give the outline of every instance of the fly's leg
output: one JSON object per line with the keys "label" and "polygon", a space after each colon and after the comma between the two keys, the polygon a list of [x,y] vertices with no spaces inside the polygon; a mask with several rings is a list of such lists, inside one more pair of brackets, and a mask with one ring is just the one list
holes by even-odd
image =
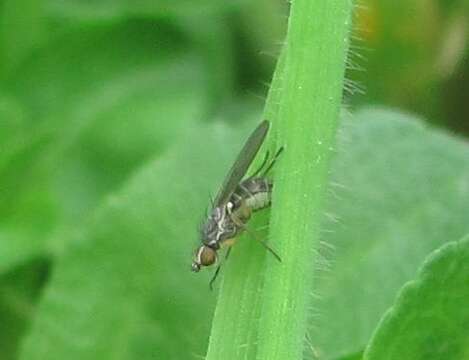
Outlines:
{"label": "fly's leg", "polygon": [[250,236],[251,236],[267,250],[280,262],[282,262],[282,261],[279,255],[270,247],[263,241],[256,236],[254,232],[253,232],[248,228],[244,225],[243,226],[243,227]]}
{"label": "fly's leg", "polygon": [[267,163],[269,156],[269,151],[267,151],[262,162],[260,166],[250,177],[254,177],[259,174],[264,167]]}
{"label": "fly's leg", "polygon": [[[262,177],[265,177],[267,173],[271,170],[275,163],[278,158],[285,148],[283,146],[278,149],[269,165],[267,167],[263,172]],[[266,165],[269,157],[269,151],[267,151],[265,156],[260,166],[253,174],[249,176],[249,178],[253,178],[257,176],[262,170]]]}
{"label": "fly's leg", "polygon": [[[213,284],[215,281],[219,273],[221,268],[221,264],[219,265],[218,265],[213,276],[212,277],[209,283],[209,287],[212,292],[213,290]],[[225,255],[224,261],[226,261],[228,258],[231,251],[231,247],[229,247]]]}
{"label": "fly's leg", "polygon": [[213,290],[213,284],[215,281],[219,273],[221,266],[222,265],[218,265],[213,276],[212,277],[209,283],[209,287],[212,292]]}
{"label": "fly's leg", "polygon": [[267,173],[271,170],[277,160],[283,151],[284,149],[284,147],[283,146],[278,149],[269,165],[267,167],[264,171],[262,175],[262,177],[265,177]]}
{"label": "fly's leg", "polygon": [[[250,189],[248,189],[244,186],[243,185],[242,181],[238,186],[238,188],[242,190],[247,196],[249,198],[254,196],[255,195],[248,190]],[[242,200],[242,197],[241,198]]]}
{"label": "fly's leg", "polygon": [[[228,214],[230,218],[235,224],[243,229],[267,250],[280,262],[282,261],[279,255],[263,241],[258,238],[253,231],[250,230],[234,213],[229,210],[231,210],[228,206]],[[249,214],[248,218],[250,216],[250,212]],[[248,211],[250,210],[246,208]]]}

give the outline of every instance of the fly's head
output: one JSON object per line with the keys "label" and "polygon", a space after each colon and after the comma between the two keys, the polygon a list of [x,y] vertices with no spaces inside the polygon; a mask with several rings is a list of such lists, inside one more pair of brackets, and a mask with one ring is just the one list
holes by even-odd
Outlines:
{"label": "fly's head", "polygon": [[192,271],[197,272],[204,266],[209,266],[215,263],[217,259],[217,251],[220,247],[219,240],[219,223],[223,222],[225,214],[222,207],[215,207],[211,212],[207,219],[203,224],[200,231],[201,240],[202,244],[195,252],[192,264]]}
{"label": "fly's head", "polygon": [[201,239],[202,245],[196,250],[192,265],[192,270],[197,273],[204,266],[209,266],[216,262],[217,258],[217,252],[224,241],[235,237],[239,229],[232,220],[229,214],[226,206],[221,206],[213,209],[201,228]]}
{"label": "fly's head", "polygon": [[206,245],[201,245],[197,250],[194,256],[193,262],[191,267],[193,272],[199,272],[203,266],[209,266],[213,264],[217,261],[217,254],[216,249]]}

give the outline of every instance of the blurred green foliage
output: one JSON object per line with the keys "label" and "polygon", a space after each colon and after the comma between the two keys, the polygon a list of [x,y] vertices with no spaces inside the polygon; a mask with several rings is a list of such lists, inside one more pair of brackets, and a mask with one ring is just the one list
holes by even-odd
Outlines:
{"label": "blurred green foliage", "polygon": [[469,319],[469,311],[461,310],[466,307],[469,290],[469,283],[466,278],[469,271],[469,236],[459,241],[448,243],[429,257],[419,272],[417,280],[409,283],[402,289],[394,305],[384,316],[365,354],[364,359],[418,359],[439,358],[466,359],[469,355],[469,335],[466,330]]}
{"label": "blurred green foliage", "polygon": [[[321,314],[316,320],[311,322],[311,338],[326,357],[334,359],[363,350],[384,312],[389,308],[402,285],[413,278],[428,254],[448,242],[462,238],[469,230],[467,215],[469,208],[469,169],[468,144],[455,140],[443,133],[426,128],[422,122],[405,114],[374,109],[364,109],[355,113],[350,123],[343,121],[340,151],[333,166],[331,192],[323,225],[324,239],[329,246],[336,247],[333,252],[326,250],[325,259],[331,260],[330,269],[320,268],[316,288],[319,297],[313,300],[313,309]],[[448,300],[448,309],[455,306],[455,319],[469,312]]]}
{"label": "blurred green foliage", "polygon": [[387,0],[365,0],[358,2],[359,9],[356,13],[355,47],[351,52],[351,68],[358,67],[364,71],[349,71],[349,77],[361,85],[364,92],[362,96],[353,97],[352,104],[383,104],[421,114],[431,122],[467,134],[469,133],[469,106],[466,99],[469,88],[469,2],[462,0],[399,1]]}
{"label": "blurred green foliage", "polygon": [[[187,271],[192,248],[197,242],[196,224],[202,219],[209,193],[213,193],[239,144],[261,112],[264,97],[285,32],[288,5],[281,1],[168,1],[0,0],[0,359],[144,359],[148,358],[179,359],[196,358],[205,352],[215,297],[205,292],[208,274],[195,277]],[[379,165],[384,158],[396,164],[408,154],[392,157],[382,147],[381,136],[389,136],[389,145],[401,137],[401,124],[377,129],[365,112],[367,125],[348,134],[359,138],[340,182],[355,186],[377,173],[376,184],[367,184],[361,195],[334,205],[333,211],[351,215],[347,230],[335,229],[339,249],[338,262],[336,277],[319,292],[332,300],[324,310],[333,325],[313,339],[327,359],[362,351],[378,320],[404,282],[412,278],[425,256],[444,242],[458,240],[467,229],[457,221],[467,209],[467,146],[445,135],[435,135],[408,125],[417,154],[401,164],[402,170],[388,175]],[[469,134],[468,6],[466,1],[368,0],[356,11],[355,45],[351,52],[348,79],[360,82],[365,94],[345,97],[352,108],[367,104],[387,105],[420,114],[432,123],[463,135]],[[401,228],[399,238],[417,242],[416,248],[392,247],[385,241],[369,252],[391,252],[398,260],[407,253],[412,260],[382,268],[382,276],[370,276],[369,284],[377,284],[397,267],[400,273],[379,295],[354,306],[340,303],[355,265],[365,277],[380,268],[382,256],[370,256],[367,263],[360,263],[362,247],[343,244],[351,229],[357,230],[351,241],[372,230],[375,239],[388,239],[392,227]],[[421,213],[418,207],[404,217],[399,204],[378,200],[391,187],[397,194],[406,190],[416,197],[401,195],[403,204],[429,198]],[[354,338],[334,337],[331,329],[345,325]],[[360,332],[351,332],[359,313],[367,315]],[[353,165],[375,154],[368,169]],[[430,223],[437,230],[432,236],[423,232]],[[428,179],[432,179],[420,193],[411,193]],[[336,309],[350,306],[349,317]],[[445,186],[441,197],[429,195]],[[345,89],[359,90],[356,85],[348,84]],[[353,299],[361,298],[356,287]],[[370,228],[376,218],[384,219]],[[359,210],[347,208],[358,203]],[[457,182],[453,173],[461,172]]]}

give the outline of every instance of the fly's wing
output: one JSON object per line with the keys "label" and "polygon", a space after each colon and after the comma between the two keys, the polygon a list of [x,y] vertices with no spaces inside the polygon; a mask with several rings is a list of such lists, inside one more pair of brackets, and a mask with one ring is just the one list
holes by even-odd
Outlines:
{"label": "fly's wing", "polygon": [[258,126],[249,137],[228,173],[218,194],[214,202],[214,206],[217,207],[227,202],[229,198],[246,173],[262,144],[268,131],[270,123],[266,120],[265,120],[258,125]]}

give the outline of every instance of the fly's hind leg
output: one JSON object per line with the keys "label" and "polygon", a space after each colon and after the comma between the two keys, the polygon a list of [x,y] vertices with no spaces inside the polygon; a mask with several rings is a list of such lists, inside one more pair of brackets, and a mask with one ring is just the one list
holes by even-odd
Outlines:
{"label": "fly's hind leg", "polygon": [[[254,231],[252,231],[246,226],[247,225],[240,220],[236,215],[228,209],[228,216],[229,214],[231,220],[235,223],[236,226],[238,226],[244,230],[259,243],[267,250],[280,262],[282,261],[280,257],[272,248],[268,246],[265,242],[258,238]],[[246,214],[247,217],[250,217],[250,212],[248,208],[245,208],[249,214]]]}
{"label": "fly's hind leg", "polygon": [[269,151],[267,151],[261,164],[259,167],[250,177],[254,177],[259,174],[267,163],[269,156]]}
{"label": "fly's hind leg", "polygon": [[[262,172],[262,177],[265,177],[267,173],[271,170],[275,163],[278,158],[285,148],[283,146],[278,149],[270,163],[271,164],[268,164],[266,169]],[[251,175],[250,174],[249,178],[253,178],[260,174],[266,165],[268,161],[269,155],[269,151],[267,151],[261,164],[257,170]]]}
{"label": "fly's hind leg", "polygon": [[267,167],[264,171],[262,175],[262,177],[265,177],[268,172],[272,169],[275,163],[283,151],[284,149],[284,147],[283,146],[278,149],[269,165]]}
{"label": "fly's hind leg", "polygon": [[268,251],[280,262],[282,262],[282,261],[279,255],[270,247],[263,241],[256,236],[254,232],[250,231],[245,225],[244,228],[249,235],[251,236],[259,243]]}

